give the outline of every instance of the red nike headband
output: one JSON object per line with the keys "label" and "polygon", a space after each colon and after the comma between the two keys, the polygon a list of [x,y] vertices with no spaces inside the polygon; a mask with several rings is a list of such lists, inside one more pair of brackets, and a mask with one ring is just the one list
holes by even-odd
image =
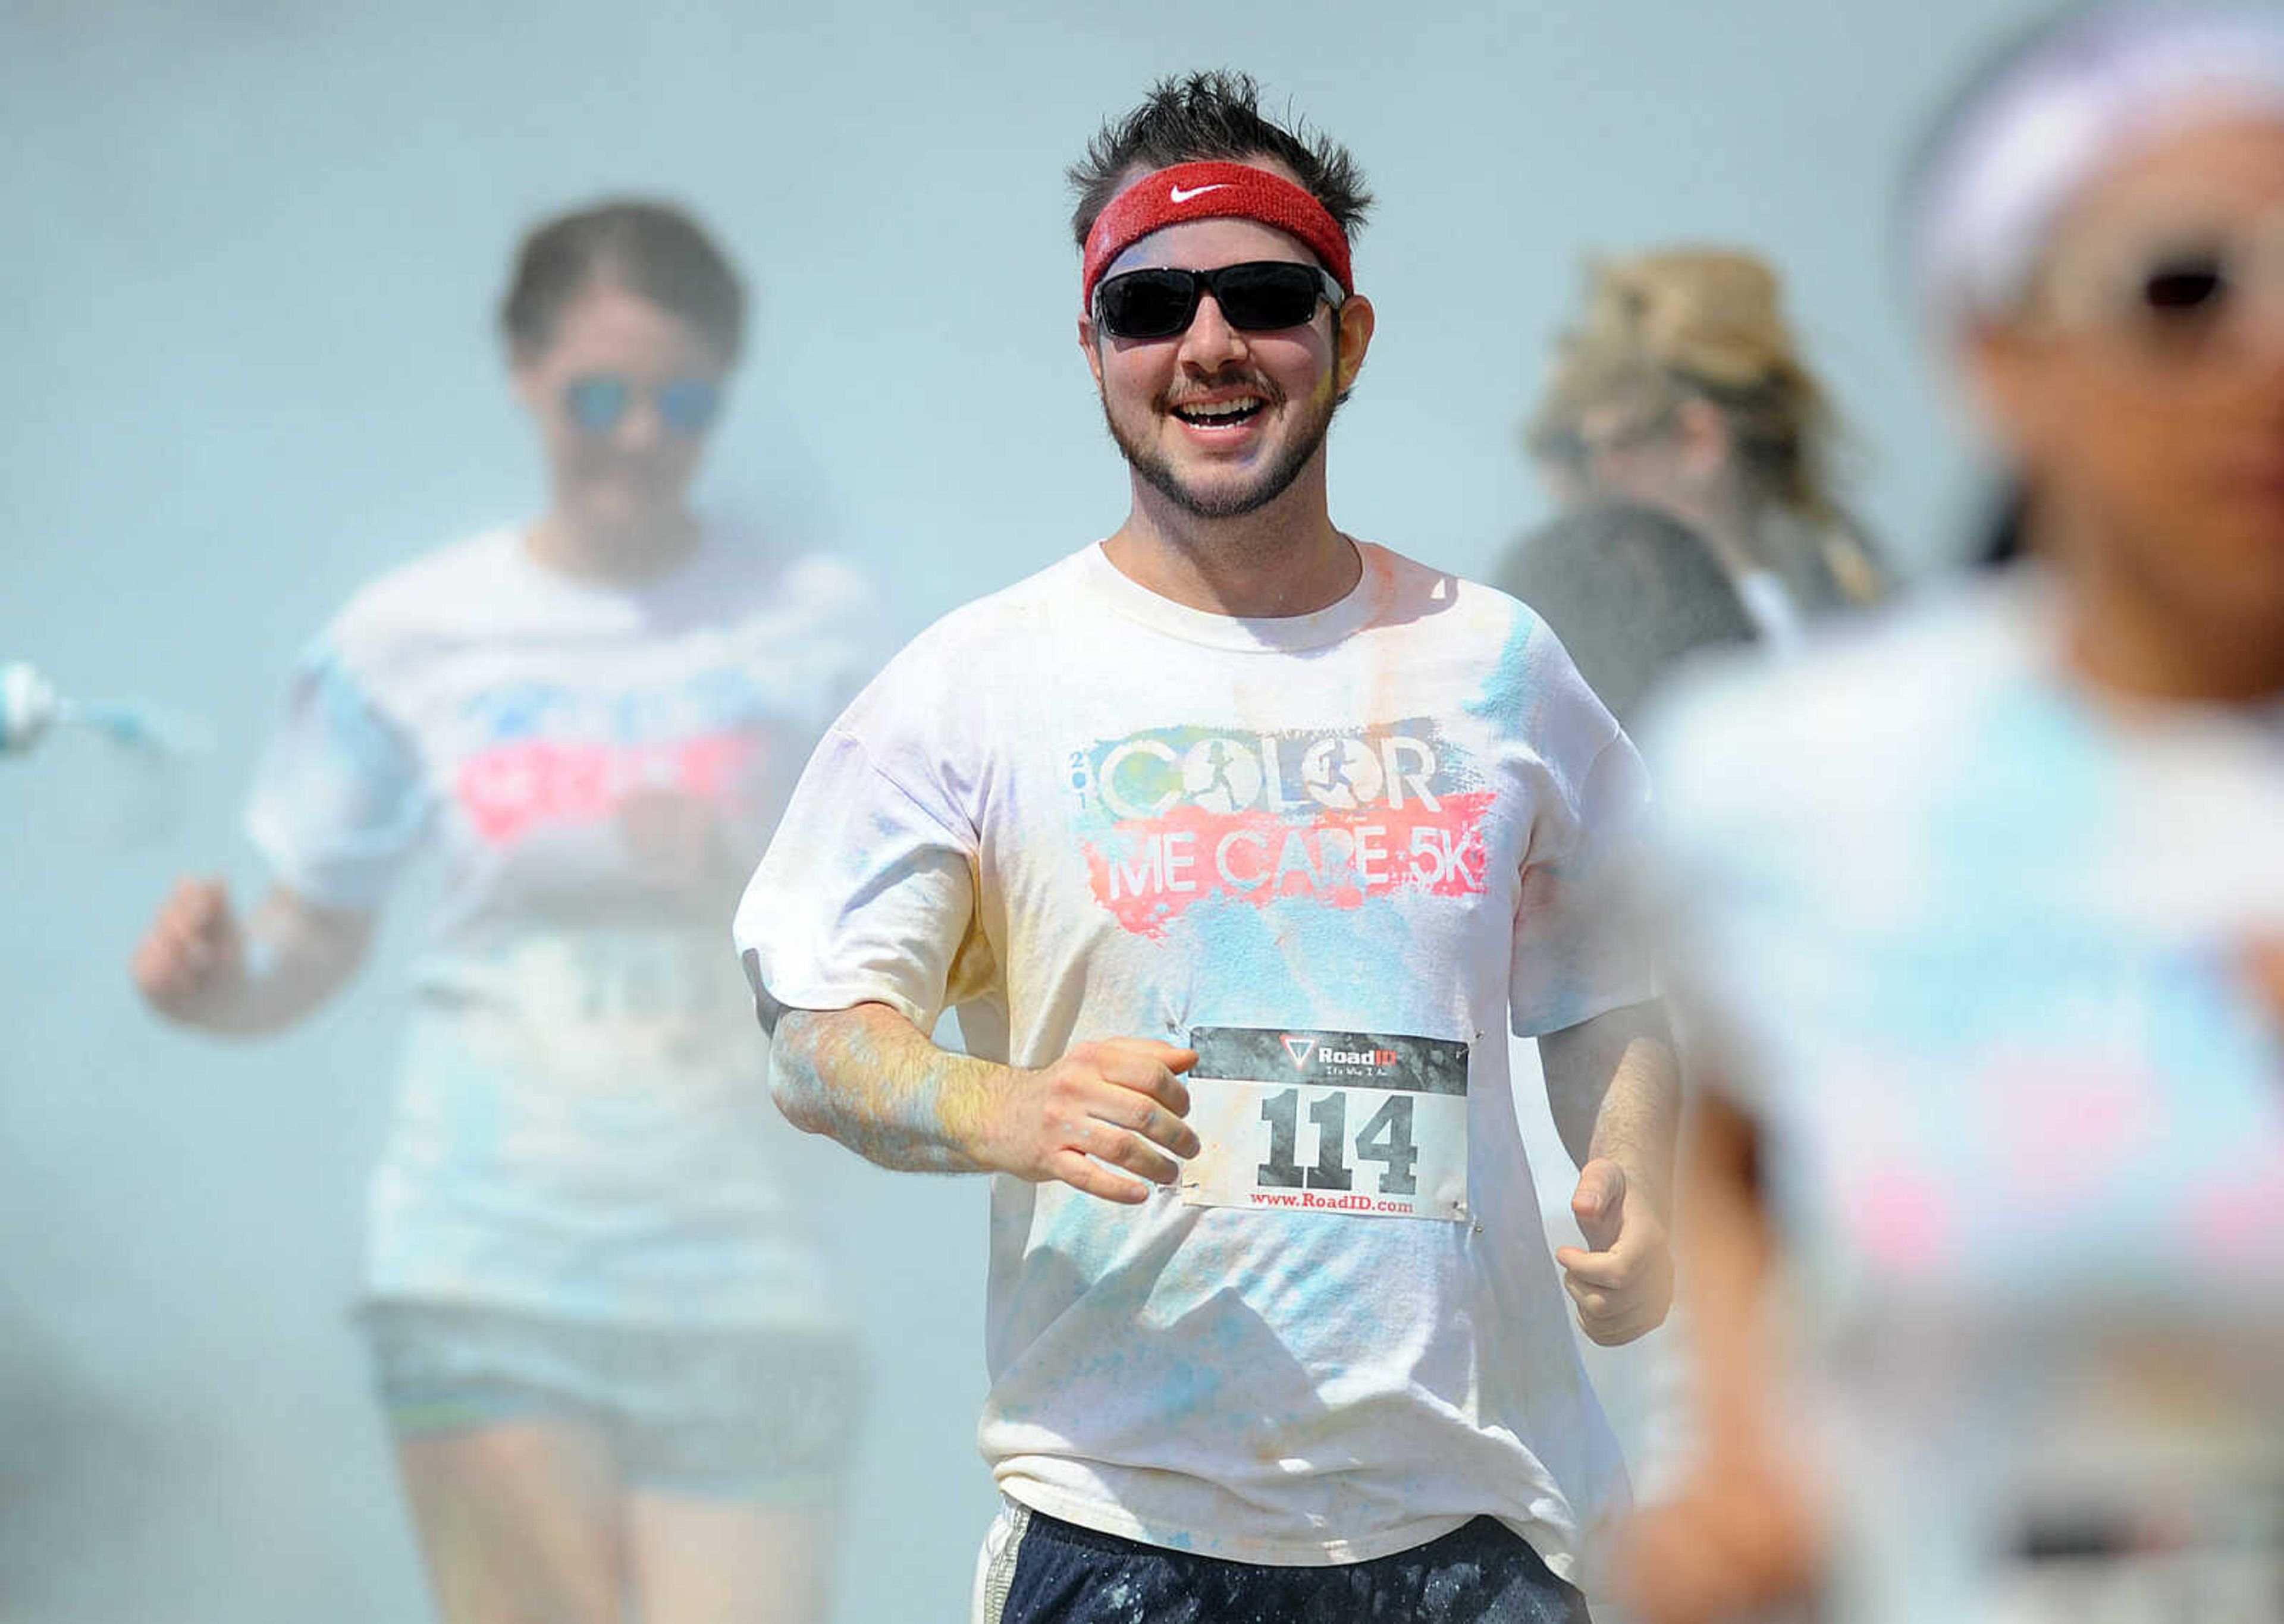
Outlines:
{"label": "red nike headband", "polygon": [[1252,220],[1293,235],[1310,249],[1345,293],[1353,293],[1349,246],[1345,234],[1319,201],[1302,188],[1271,172],[1250,165],[1224,161],[1197,161],[1177,165],[1145,175],[1119,193],[1099,214],[1089,233],[1083,262],[1083,303],[1091,306],[1092,292],[1109,264],[1137,240],[1166,227],[1194,220],[1236,217]]}

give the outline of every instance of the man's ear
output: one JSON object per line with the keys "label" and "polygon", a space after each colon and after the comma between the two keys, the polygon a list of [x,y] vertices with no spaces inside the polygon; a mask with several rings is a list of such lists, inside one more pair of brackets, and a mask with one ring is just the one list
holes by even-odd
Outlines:
{"label": "man's ear", "polygon": [[1344,300],[1336,316],[1336,393],[1344,394],[1353,386],[1362,369],[1376,325],[1376,313],[1369,299],[1358,293]]}
{"label": "man's ear", "polygon": [[509,371],[512,386],[520,402],[536,415],[543,405],[543,389],[540,379],[537,355],[520,344],[511,350]]}
{"label": "man's ear", "polygon": [[1102,386],[1103,370],[1102,362],[1096,339],[1095,327],[1091,316],[1083,314],[1077,321],[1077,338],[1099,389]]}

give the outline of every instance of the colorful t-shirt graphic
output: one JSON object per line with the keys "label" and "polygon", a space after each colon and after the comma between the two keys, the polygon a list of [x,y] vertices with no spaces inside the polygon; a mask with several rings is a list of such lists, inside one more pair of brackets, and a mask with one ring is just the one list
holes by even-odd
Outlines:
{"label": "colorful t-shirt graphic", "polygon": [[407,566],[363,590],[304,657],[286,717],[264,757],[247,817],[279,881],[323,906],[373,909],[418,850],[442,857],[442,902],[414,972],[416,997],[393,1128],[373,1184],[368,1280],[379,1295],[473,1300],[571,1316],[724,1323],[824,1318],[828,1297],[770,1159],[787,1133],[769,1105],[748,995],[720,940],[720,861],[761,848],[803,753],[859,680],[861,592],[840,567],[717,533],[666,575],[630,589],[586,584],[538,566],[514,532],[500,529]]}
{"label": "colorful t-shirt graphic", "polygon": [[1100,832],[1086,844],[1097,895],[1130,929],[1154,934],[1201,897],[1240,897],[1260,904],[1295,895],[1348,909],[1412,886],[1459,895],[1483,890],[1488,857],[1481,825],[1494,794],[1464,751],[1443,738],[1430,718],[1412,718],[1345,731],[1334,729],[1242,737],[1196,728],[1153,729],[1072,753],[1071,784],[1081,801],[1080,823]]}
{"label": "colorful t-shirt graphic", "polygon": [[1128,1537],[1248,1561],[1306,1565],[1358,1560],[1428,1541],[1483,1512],[1504,1518],[1564,1573],[1621,1487],[1612,1445],[1580,1373],[1514,1124],[1503,1033],[1553,1031],[1651,995],[1644,958],[1605,886],[1645,789],[1635,754],[1540,623],[1514,601],[1366,545],[1363,581],[1340,605],[1294,620],[1241,621],[1186,610],[1141,589],[1093,547],[938,624],[894,660],[818,746],[739,912],[738,936],[773,1000],[800,1009],[883,1002],[928,1031],[952,1007],[973,1052],[1029,1066],[1089,1038],[1146,1035],[1200,1049],[1193,1120],[1208,1143],[1184,1181],[1134,1209],[1007,1178],[993,1189],[989,1397],[980,1440],[1004,1490],[1038,1511]]}
{"label": "colorful t-shirt graphic", "polygon": [[[2284,1029],[2248,973],[2253,946],[2284,935],[2284,714],[2103,708],[2066,678],[2061,629],[2035,577],[1931,605],[1834,643],[1795,668],[1725,676],[1653,729],[1663,815],[1658,916],[1671,924],[1676,978],[1733,1093],[1766,1128],[1764,1169],[1794,1268],[1811,1386],[1826,1411],[1809,1435],[1841,1451],[1831,1473],[1843,1586],[1834,1616],[1855,1624],[2061,1616],[2008,1591],[2026,1577],[2005,1558],[2043,1537],[2115,1527],[2149,1554],[2190,1553],[2203,1531],[2264,1530],[2271,1564],[2251,1611],[2232,1612],[2207,1573],[2159,1577],[2149,1612],[2095,1610],[2119,1618],[2254,1617],[2272,1609],[2284,1567]],[[2090,1599],[2062,1573],[2064,1608],[2081,1617]]]}

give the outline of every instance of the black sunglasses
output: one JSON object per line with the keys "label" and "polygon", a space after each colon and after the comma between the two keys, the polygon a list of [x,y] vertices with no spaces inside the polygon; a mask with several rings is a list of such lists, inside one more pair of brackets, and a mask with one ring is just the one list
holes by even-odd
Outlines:
{"label": "black sunglasses", "polygon": [[2196,224],[2122,238],[2104,249],[2097,246],[2058,264],[2050,281],[2053,311],[2067,324],[2124,325],[2155,341],[2194,344],[2236,321],[2247,305],[2284,308],[2284,229],[2273,221],[2261,224]]}
{"label": "black sunglasses", "polygon": [[2145,269],[2137,291],[2140,305],[2155,316],[2212,315],[2240,293],[2245,270],[2217,250],[2171,254]]}
{"label": "black sunglasses", "polygon": [[1097,322],[1112,337],[1131,340],[1165,339],[1187,332],[1203,294],[1210,293],[1227,324],[1239,331],[1261,332],[1293,328],[1311,321],[1320,300],[1337,309],[1346,297],[1338,282],[1320,268],[1292,261],[1245,262],[1211,269],[1146,268],[1107,277],[1098,285],[1094,300]]}

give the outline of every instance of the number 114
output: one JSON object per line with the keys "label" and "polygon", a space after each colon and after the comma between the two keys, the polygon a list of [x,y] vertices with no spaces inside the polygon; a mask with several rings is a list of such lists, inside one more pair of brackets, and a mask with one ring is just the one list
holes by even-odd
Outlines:
{"label": "number 114", "polygon": [[[1314,1166],[1303,1167],[1296,1157],[1302,1091],[1290,1087],[1263,1100],[1260,1113],[1270,1127],[1270,1158],[1257,1167],[1257,1181],[1263,1187],[1349,1191],[1354,1186],[1347,1126],[1349,1095],[1346,1089],[1332,1090],[1308,1106],[1307,1116],[1318,1130],[1318,1158]],[[1415,1165],[1419,1153],[1413,1140],[1413,1100],[1408,1094],[1392,1094],[1357,1133],[1353,1146],[1354,1159],[1382,1163],[1380,1194],[1416,1195]]]}

